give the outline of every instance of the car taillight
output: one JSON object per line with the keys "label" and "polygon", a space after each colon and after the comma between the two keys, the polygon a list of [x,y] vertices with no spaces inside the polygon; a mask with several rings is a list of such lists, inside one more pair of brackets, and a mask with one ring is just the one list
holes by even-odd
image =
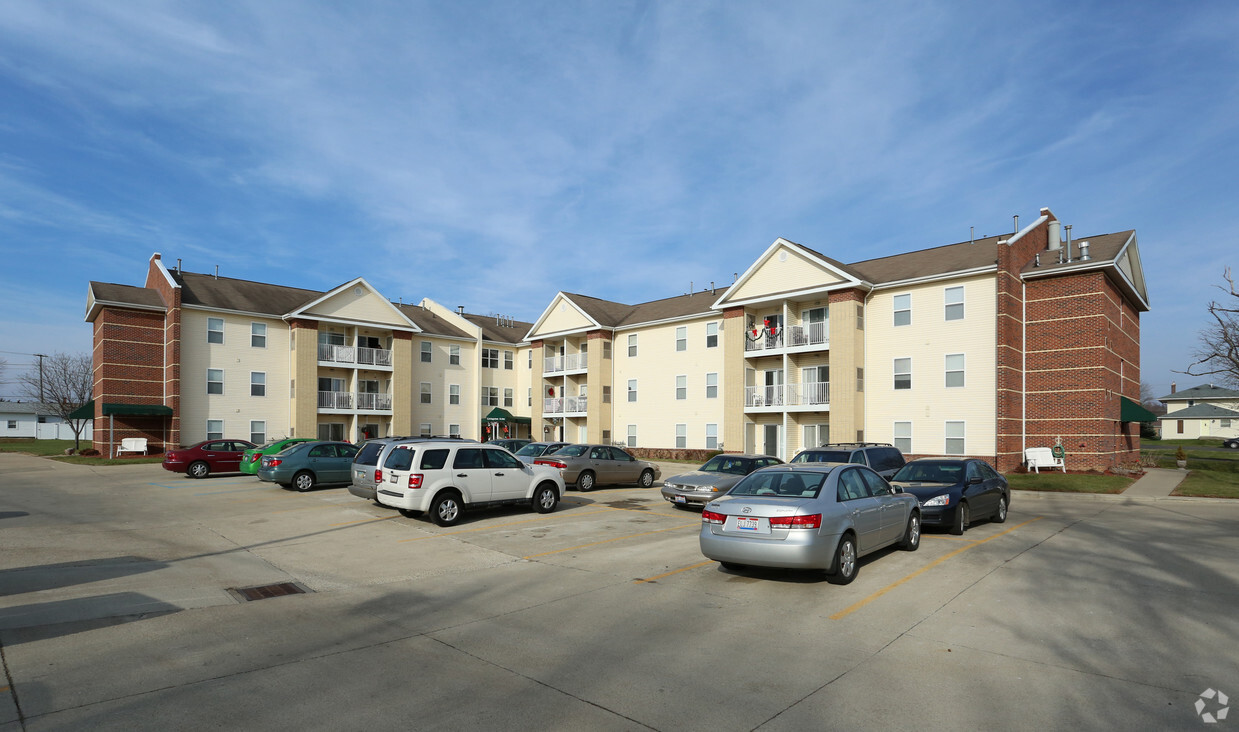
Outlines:
{"label": "car taillight", "polygon": [[262,456],[259,454],[255,454],[251,456],[250,462],[258,462]]}
{"label": "car taillight", "polygon": [[414,474],[410,473],[408,481],[408,489],[417,489],[422,486],[423,478],[423,474]]}
{"label": "car taillight", "polygon": [[565,462],[551,459],[537,459],[533,462],[538,465],[546,465],[561,470],[566,469],[567,465]]}
{"label": "car taillight", "polygon": [[382,469],[376,469],[374,473],[374,481],[376,484],[381,483],[383,479],[382,476]]}
{"label": "car taillight", "polygon": [[812,515],[801,515],[791,516],[771,517],[769,521],[771,528],[817,529],[821,527],[821,514],[814,514]]}
{"label": "car taillight", "polygon": [[177,458],[177,454],[171,451],[165,452],[165,460],[170,461],[175,461]]}
{"label": "car taillight", "polygon": [[281,459],[272,458],[267,465],[267,467],[274,467],[283,463]]}
{"label": "car taillight", "polygon": [[707,510],[702,510],[702,519],[704,523],[723,524],[725,520],[725,515]]}

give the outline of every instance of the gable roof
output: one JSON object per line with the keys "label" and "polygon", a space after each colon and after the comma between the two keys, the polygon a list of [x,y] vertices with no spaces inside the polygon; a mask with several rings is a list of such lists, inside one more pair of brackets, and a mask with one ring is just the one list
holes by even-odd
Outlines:
{"label": "gable roof", "polygon": [[475,340],[472,335],[450,323],[446,318],[441,317],[432,310],[411,304],[392,304],[397,310],[426,334],[471,340]]}
{"label": "gable roof", "polygon": [[[1055,252],[1067,249],[1051,251],[1043,249],[1040,253],[1040,265],[1034,259],[1022,268],[1021,276],[1026,279],[1067,274],[1084,271],[1100,270],[1124,292],[1142,312],[1150,310],[1149,300],[1139,255],[1135,230],[1127,231],[1083,237],[1072,240],[1071,262],[1058,262]],[[1080,243],[1089,243],[1089,260],[1081,260]]]}
{"label": "gable roof", "polygon": [[1162,402],[1173,401],[1200,400],[1239,400],[1239,390],[1234,390],[1210,384],[1206,384],[1168,394],[1157,399]]}
{"label": "gable roof", "polygon": [[166,311],[166,307],[158,292],[153,289],[110,283],[90,281],[88,286],[86,322],[93,322],[101,309],[105,306],[127,307],[145,310]]}
{"label": "gable roof", "polygon": [[875,284],[882,284],[996,267],[996,248],[999,241],[1011,235],[985,237],[968,242],[962,242],[856,262],[849,266],[867,280]]}
{"label": "gable roof", "polygon": [[[871,284],[854,266],[849,266],[793,241],[779,237],[738,277],[712,305],[715,310],[744,304],[781,299],[796,294],[823,292],[828,290],[858,287],[870,288]],[[768,266],[777,251],[780,260],[772,267],[789,258],[789,252],[807,265],[809,274],[799,278],[793,283],[785,283],[785,273],[772,274]],[[782,289],[766,290],[776,279]],[[758,294],[744,292],[750,288],[750,283],[758,289]],[[810,275],[817,272],[823,279],[815,281]]]}
{"label": "gable roof", "polygon": [[310,303],[324,294],[318,291],[182,271],[170,270],[172,277],[182,289],[182,306],[196,306],[215,309],[240,311],[280,317]]}
{"label": "gable roof", "polygon": [[1239,412],[1227,409],[1210,404],[1197,404],[1184,409],[1171,412],[1161,416],[1161,419],[1173,420],[1178,419],[1239,419]]}
{"label": "gable roof", "polygon": [[500,321],[496,316],[488,316],[465,313],[462,317],[480,328],[482,332],[483,340],[500,343],[513,344],[519,344],[525,342],[525,335],[534,327],[532,323],[508,319]]}

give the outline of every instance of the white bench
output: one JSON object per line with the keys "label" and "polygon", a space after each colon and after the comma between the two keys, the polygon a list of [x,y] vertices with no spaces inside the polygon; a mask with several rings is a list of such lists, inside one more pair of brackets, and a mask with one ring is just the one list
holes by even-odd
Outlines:
{"label": "white bench", "polygon": [[1039,467],[1058,468],[1065,472],[1064,458],[1054,456],[1051,448],[1045,447],[1034,447],[1032,448],[1027,448],[1024,452],[1027,467],[1035,472],[1039,473]]}
{"label": "white bench", "polygon": [[120,446],[116,448],[115,453],[117,457],[123,453],[140,453],[145,455],[147,451],[147,438],[122,438]]}

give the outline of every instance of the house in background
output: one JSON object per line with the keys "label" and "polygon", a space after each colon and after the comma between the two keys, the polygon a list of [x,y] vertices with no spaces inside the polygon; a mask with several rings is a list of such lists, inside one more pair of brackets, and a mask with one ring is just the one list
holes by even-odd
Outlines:
{"label": "house in background", "polygon": [[1239,391],[1210,384],[1193,387],[1180,392],[1172,382],[1170,394],[1160,397],[1159,401],[1165,404],[1167,413],[1161,417],[1161,433],[1163,439],[1195,439],[1201,437],[1231,438],[1239,436]]}
{"label": "house in background", "polygon": [[[73,440],[74,436],[71,426],[60,417],[55,415],[44,405],[33,402],[20,402],[0,401],[0,438],[54,439]],[[92,423],[88,421],[84,427],[80,436],[84,442],[92,439]]]}

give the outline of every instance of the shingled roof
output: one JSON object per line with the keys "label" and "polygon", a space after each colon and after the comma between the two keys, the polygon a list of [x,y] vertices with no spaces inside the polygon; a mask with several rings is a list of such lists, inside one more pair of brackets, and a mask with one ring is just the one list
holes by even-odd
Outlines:
{"label": "shingled roof", "polygon": [[1205,384],[1172,393],[1158,398],[1161,402],[1193,400],[1201,401],[1216,400],[1239,400],[1239,390],[1235,390],[1210,384]]}
{"label": "shingled roof", "polygon": [[289,313],[325,294],[317,291],[238,279],[170,270],[172,277],[182,288],[182,305],[191,305],[270,315],[277,317]]}
{"label": "shingled roof", "polygon": [[533,323],[508,319],[500,321],[497,317],[466,313],[462,316],[481,329],[484,341],[512,344],[519,344],[524,342],[524,336],[531,330]]}

